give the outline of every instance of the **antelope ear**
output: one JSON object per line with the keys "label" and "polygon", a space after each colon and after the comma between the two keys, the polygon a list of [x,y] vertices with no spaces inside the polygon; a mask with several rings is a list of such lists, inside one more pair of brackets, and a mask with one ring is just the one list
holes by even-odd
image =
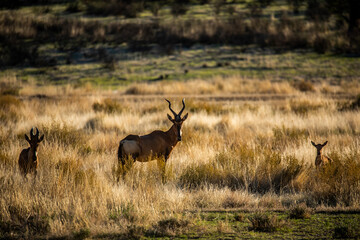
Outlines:
{"label": "antelope ear", "polygon": [[312,141],[311,140],[312,145],[316,147],[316,144]]}
{"label": "antelope ear", "polygon": [[182,119],[182,121],[185,121],[187,119],[188,115],[188,113],[186,113],[186,114]]}
{"label": "antelope ear", "polygon": [[43,141],[44,137],[44,133],[39,139],[39,141],[37,142],[39,142]]}
{"label": "antelope ear", "polygon": [[29,137],[25,134],[25,140],[30,143],[30,141]]}
{"label": "antelope ear", "polygon": [[167,114],[168,119],[172,122],[174,122],[174,118],[173,120],[169,114]]}
{"label": "antelope ear", "polygon": [[324,146],[329,142],[327,141],[323,143],[322,146]]}

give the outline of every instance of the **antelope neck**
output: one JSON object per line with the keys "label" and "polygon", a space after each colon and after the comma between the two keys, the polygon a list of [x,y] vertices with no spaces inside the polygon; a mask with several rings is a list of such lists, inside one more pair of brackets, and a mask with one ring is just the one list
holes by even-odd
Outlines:
{"label": "antelope neck", "polygon": [[177,136],[178,132],[177,134],[177,128],[175,124],[173,124],[171,128],[167,131],[169,137],[172,145],[176,145],[176,143],[178,142],[177,138],[178,140]]}

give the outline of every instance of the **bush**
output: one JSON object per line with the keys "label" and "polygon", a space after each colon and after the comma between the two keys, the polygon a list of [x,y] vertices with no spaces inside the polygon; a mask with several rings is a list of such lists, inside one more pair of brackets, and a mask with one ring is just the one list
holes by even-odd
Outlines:
{"label": "bush", "polygon": [[79,147],[83,145],[86,141],[87,138],[84,132],[80,130],[75,129],[66,125],[62,126],[61,125],[56,123],[52,123],[51,125],[47,126],[42,126],[39,130],[43,129],[42,130],[45,137],[45,140],[50,142],[62,144],[69,147]]}
{"label": "bush", "polygon": [[298,205],[294,207],[290,210],[289,217],[291,219],[303,219],[310,218],[311,214],[309,210],[307,209],[306,205]]}
{"label": "bush", "polygon": [[213,10],[215,14],[215,15],[219,15],[223,7],[225,6],[226,2],[225,0],[213,0],[212,3]]}
{"label": "bush", "polygon": [[15,97],[10,95],[5,95],[1,96],[0,94],[0,118],[1,122],[7,123],[10,122],[17,122],[21,116],[19,109],[23,106],[22,102]]}
{"label": "bush", "polygon": [[354,239],[358,237],[353,228],[349,226],[336,226],[334,230],[333,238],[338,239],[345,239],[349,238]]}
{"label": "bush", "polygon": [[276,127],[272,129],[274,137],[273,144],[274,148],[280,150],[287,146],[291,143],[297,144],[305,138],[309,137],[309,131],[306,129],[299,129],[294,127],[292,128],[285,127],[284,125],[281,127]]}
{"label": "bush", "polygon": [[206,113],[211,114],[223,114],[228,112],[230,110],[224,109],[224,108],[222,104],[214,103],[209,103],[205,101],[198,102],[200,101],[195,102],[191,100],[190,100],[186,102],[186,107],[189,112],[195,112],[206,111]]}
{"label": "bush", "polygon": [[324,104],[318,103],[313,102],[308,100],[291,100],[290,103],[291,111],[292,111],[297,114],[301,115],[305,115],[309,113],[309,112],[313,112],[318,110],[323,107],[324,107]]}
{"label": "bush", "polygon": [[250,217],[249,218],[251,225],[248,229],[254,231],[267,232],[273,232],[284,226],[284,221],[278,219],[278,217],[274,215],[270,215],[265,213],[257,213]]}
{"label": "bush", "polygon": [[94,131],[102,129],[101,128],[103,123],[103,119],[99,117],[94,117],[96,118],[92,118],[87,121],[84,127],[85,130],[86,128],[86,130],[94,132]]}
{"label": "bush", "polygon": [[331,37],[327,36],[317,36],[314,41],[313,45],[314,51],[320,54],[323,54],[331,50],[332,46],[332,41]]}
{"label": "bush", "polygon": [[344,104],[339,110],[341,111],[345,111],[350,110],[350,111],[355,110],[355,111],[360,109],[360,95],[358,95],[354,100]]}
{"label": "bush", "polygon": [[182,232],[188,226],[190,222],[187,220],[179,219],[172,217],[172,218],[161,220],[155,225],[152,228],[147,234],[148,236],[155,237],[174,236]]}
{"label": "bush", "polygon": [[[178,0],[174,1],[171,5],[171,14],[176,17],[180,16],[181,15],[185,15],[188,10],[189,9],[187,5],[180,0],[180,1]],[[185,0],[184,2],[186,2]]]}
{"label": "bush", "polygon": [[91,234],[90,230],[86,228],[83,228],[81,229],[73,234],[74,235],[74,239],[79,239],[81,240],[89,238]]}
{"label": "bush", "polygon": [[104,112],[108,114],[121,113],[124,109],[124,107],[114,100],[109,98],[105,98],[102,103],[98,102],[94,103],[92,106],[93,110],[96,112]]}
{"label": "bush", "polygon": [[148,7],[150,11],[153,15],[154,16],[156,16],[157,17],[159,12],[161,8],[161,5],[157,2],[155,2],[151,3],[153,2],[147,4],[149,5]]}
{"label": "bush", "polygon": [[68,4],[65,11],[70,13],[74,13],[82,11],[80,9],[80,5],[79,1],[75,0],[75,1]]}
{"label": "bush", "polygon": [[6,210],[8,211],[11,217],[11,221],[0,221],[0,233],[9,235],[17,234],[21,235],[25,234],[31,235],[27,238],[34,238],[32,236],[36,236],[45,235],[50,232],[50,218],[46,216],[41,216],[38,214],[29,214],[28,211],[24,207],[16,205],[10,205]]}
{"label": "bush", "polygon": [[295,85],[296,88],[302,92],[313,92],[315,90],[313,85],[312,83],[308,81],[302,80],[302,81]]}
{"label": "bush", "polygon": [[2,95],[6,95],[19,96],[20,87],[10,86],[6,84],[1,84],[0,82],[0,96]]}
{"label": "bush", "polygon": [[86,7],[86,11],[88,14],[99,15],[120,15],[124,16],[128,18],[133,18],[137,16],[137,14],[143,10],[143,4],[144,3],[135,1],[113,0],[85,0],[87,1],[83,1],[83,2]]}

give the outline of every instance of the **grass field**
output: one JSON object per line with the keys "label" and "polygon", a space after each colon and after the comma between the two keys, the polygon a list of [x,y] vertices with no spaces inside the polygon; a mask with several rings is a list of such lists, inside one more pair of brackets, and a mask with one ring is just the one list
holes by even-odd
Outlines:
{"label": "grass field", "polygon": [[[157,129],[166,130],[172,125],[165,116],[169,111],[162,95],[125,95],[118,92],[88,88],[74,88],[70,86],[49,86],[37,87],[26,85],[12,95],[1,95],[0,169],[1,199],[1,237],[76,237],[113,238],[135,236],[168,236],[229,237],[262,238],[284,236],[311,238],[315,235],[326,238],[335,234],[359,234],[359,229],[354,228],[335,230],[338,222],[346,224],[348,220],[358,226],[360,166],[359,157],[359,114],[352,89],[345,95],[331,95],[320,93],[321,85],[313,85],[314,90],[303,92],[288,84],[292,91],[288,94],[253,94],[267,81],[259,80],[247,80],[249,94],[227,96],[226,91],[245,79],[234,77],[230,80],[218,79],[224,86],[214,95],[178,91],[186,98],[186,110],[190,114],[183,127],[183,141],[176,146],[166,166],[166,182],[162,183],[161,174],[155,161],[148,163],[136,163],[123,180],[117,183],[117,160],[116,153],[119,141],[128,134],[145,134]],[[37,178],[29,176],[27,181],[21,176],[17,164],[20,150],[28,146],[23,136],[35,125],[46,138],[40,145],[38,153],[39,167]],[[252,212],[265,211],[276,216],[274,232],[269,234],[251,230]],[[311,144],[311,140],[319,143],[329,140],[323,152],[334,160],[333,165],[317,171],[314,166],[316,150]],[[287,220],[287,212],[298,205],[313,211],[310,220]],[[174,109],[180,109],[180,97],[170,89],[179,88],[178,82],[169,82],[169,94],[165,88],[163,93],[173,101]],[[230,213],[201,213],[213,209],[239,209]],[[20,80],[15,77],[2,78],[8,87]],[[243,215],[241,222],[231,220],[234,214]],[[143,84],[142,90],[151,93],[152,86]],[[286,82],[274,83],[269,82],[269,89],[275,89],[276,84],[286,84]],[[305,225],[308,230],[300,236],[299,227]],[[189,86],[196,86],[198,81],[188,81]],[[341,210],[345,215],[331,213]],[[321,231],[316,226],[324,226]]]}
{"label": "grass field", "polygon": [[[289,10],[284,1],[278,1],[262,11],[260,18],[248,17],[245,2],[227,5],[234,7],[238,18],[233,18],[225,10],[215,17],[212,5],[193,5],[186,15],[176,18],[170,15],[170,7],[164,7],[157,18],[145,10],[132,20],[117,16],[91,16],[83,12],[67,13],[65,4],[42,6],[28,6],[15,10],[0,10],[0,34],[6,44],[0,47],[0,63],[6,63],[0,72],[0,239],[139,239],[143,238],[262,239],[360,239],[360,61],[343,34],[345,27],[335,27],[333,22],[315,23],[305,19],[303,7],[298,15],[283,15]],[[166,115],[170,112],[165,98],[171,100],[174,111],[179,111],[184,97],[189,118],[183,124],[183,137],[171,153],[163,176],[158,165],[162,158],[146,163],[136,162],[123,179],[119,177],[117,151],[120,140],[130,134],[144,135],[156,130],[167,130],[172,126]],[[25,180],[20,173],[18,163],[20,151],[29,146],[24,137],[35,126],[46,136],[38,150],[38,176],[30,174]],[[316,150],[310,142],[328,143],[322,152],[334,161],[319,170],[315,166]],[[314,53],[317,45],[324,54]],[[163,45],[164,38],[175,42]],[[232,35],[233,29],[240,29],[236,35]],[[233,38],[220,44],[228,36]],[[217,32],[226,28],[224,35]],[[335,54],[338,48],[342,54]]]}

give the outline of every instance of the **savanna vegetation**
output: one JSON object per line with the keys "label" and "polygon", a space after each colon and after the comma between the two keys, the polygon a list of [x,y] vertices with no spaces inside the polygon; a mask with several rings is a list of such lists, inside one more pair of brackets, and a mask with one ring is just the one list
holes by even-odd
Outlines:
{"label": "savanna vegetation", "polygon": [[[56,1],[1,1],[0,24],[0,239],[86,239],[193,238],[299,239],[360,238],[360,79],[358,28],[352,21],[357,18],[349,9],[353,1],[295,1],[150,1]],[[165,98],[171,99],[175,112],[181,109],[181,99],[185,98],[188,119],[184,123],[182,140],[171,153],[163,177],[157,161],[145,163],[136,162],[123,179],[119,177],[117,151],[119,141],[129,134],[147,134],[156,129],[167,130],[172,125],[165,115],[170,112]],[[25,179],[19,170],[18,161],[21,150],[29,146],[24,136],[35,126],[45,138],[39,145],[37,175],[30,174]],[[310,142],[327,143],[322,152],[333,160],[324,167],[315,168],[316,149]]]}
{"label": "savanna vegetation", "polygon": [[[256,95],[240,95],[248,99],[212,98],[208,95],[189,96],[186,100],[189,117],[183,124],[183,141],[176,146],[166,166],[164,184],[156,161],[148,163],[136,163],[122,180],[117,181],[117,149],[119,141],[129,133],[144,134],[156,129],[167,130],[171,124],[165,115],[169,112],[167,104],[161,96],[147,95],[140,96],[124,95],[103,90],[63,87],[32,88],[39,92],[29,94],[29,86],[24,87],[15,95],[5,94],[1,95],[1,146],[0,150],[1,228],[2,237],[25,237],[56,236],[104,238],[142,236],[179,236],[183,234],[206,237],[220,235],[259,237],[268,232],[277,236],[285,231],[290,236],[299,221],[307,222],[308,233],[302,237],[311,237],[314,220],[319,227],[326,222],[326,230],[315,233],[324,238],[338,234],[359,234],[359,214],[354,214],[359,208],[359,184],[360,180],[358,106],[354,108],[356,101],[333,98],[319,92],[320,87],[314,87],[314,92],[303,92],[296,90],[282,99],[256,99]],[[17,161],[21,149],[27,146],[24,136],[35,125],[46,135],[38,150],[39,166],[36,180],[31,174],[25,180],[19,170]],[[323,152],[335,162],[323,168],[315,169],[316,150],[311,144],[311,140],[318,142],[329,141]],[[175,109],[181,109],[179,97],[172,97]],[[332,220],[332,211],[341,211],[344,216]],[[226,212],[202,213],[202,211],[232,209],[231,213]],[[62,95],[50,95],[55,91]],[[179,87],[175,82],[173,88]],[[341,226],[347,229],[336,229]]]}

